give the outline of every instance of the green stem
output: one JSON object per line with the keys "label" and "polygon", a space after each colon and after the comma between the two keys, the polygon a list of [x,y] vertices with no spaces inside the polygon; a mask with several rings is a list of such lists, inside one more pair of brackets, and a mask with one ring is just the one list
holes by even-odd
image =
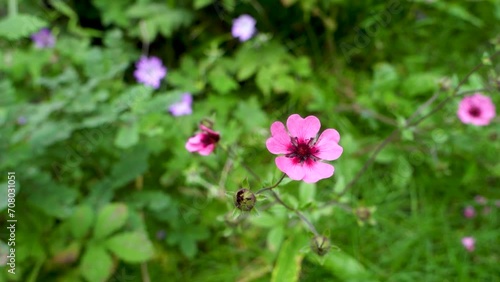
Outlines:
{"label": "green stem", "polygon": [[271,190],[276,187],[282,182],[286,175],[284,172],[283,174],[279,180],[274,185],[267,187],[261,189],[256,192],[255,194],[259,194],[268,190]]}
{"label": "green stem", "polygon": [[16,16],[18,12],[18,7],[17,0],[9,0],[8,5],[8,15],[12,17],[12,16]]}
{"label": "green stem", "polygon": [[298,210],[290,206],[283,202],[283,201],[278,195],[275,191],[271,191],[275,200],[287,209],[297,214],[298,217],[305,223],[308,228],[315,236],[319,236],[319,234],[316,229],[314,225]]}

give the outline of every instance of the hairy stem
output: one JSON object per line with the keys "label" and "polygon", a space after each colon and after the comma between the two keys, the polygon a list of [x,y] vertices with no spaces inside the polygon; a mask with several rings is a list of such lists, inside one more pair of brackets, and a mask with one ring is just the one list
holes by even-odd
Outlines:
{"label": "hairy stem", "polygon": [[255,194],[259,194],[268,190],[271,190],[276,187],[282,182],[286,175],[287,174],[283,173],[279,180],[276,182],[278,183],[276,183],[271,186],[263,188],[257,191]]}
{"label": "hairy stem", "polygon": [[276,201],[287,209],[295,213],[305,224],[308,228],[315,236],[319,236],[319,234],[316,229],[314,225],[298,210],[288,205],[280,198],[276,192],[271,190],[271,192]]}

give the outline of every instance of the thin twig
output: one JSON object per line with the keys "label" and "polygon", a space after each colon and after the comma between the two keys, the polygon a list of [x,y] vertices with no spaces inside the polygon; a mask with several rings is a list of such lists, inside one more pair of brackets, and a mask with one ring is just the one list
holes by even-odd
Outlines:
{"label": "thin twig", "polygon": [[305,223],[308,228],[315,236],[319,236],[319,234],[313,224],[299,211],[290,206],[283,202],[283,201],[274,190],[270,190],[275,200],[287,209],[297,214],[298,217]]}
{"label": "thin twig", "polygon": [[242,161],[238,159],[236,155],[229,146],[227,148],[223,146],[219,146],[234,160],[235,160],[248,172],[260,183],[262,183],[261,178],[249,167]]}
{"label": "thin twig", "polygon": [[259,194],[265,191],[270,190],[278,186],[282,181],[285,177],[286,175],[284,172],[281,177],[274,185],[267,187],[261,189],[256,192],[255,194]]}

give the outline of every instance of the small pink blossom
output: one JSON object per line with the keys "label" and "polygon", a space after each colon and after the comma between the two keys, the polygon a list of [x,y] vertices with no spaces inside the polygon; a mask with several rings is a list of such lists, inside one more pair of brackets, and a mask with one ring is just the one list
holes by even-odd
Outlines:
{"label": "small pink blossom", "polygon": [[233,20],[232,33],[233,37],[238,39],[242,42],[249,40],[254,34],[256,32],[255,23],[256,25],[256,20],[252,17],[249,15],[245,14]]}
{"label": "small pink blossom", "polygon": [[468,96],[463,98],[460,103],[457,113],[458,116],[461,121],[466,124],[472,124],[478,126],[484,126],[489,124],[496,114],[495,110],[495,106],[492,101],[490,97],[483,95],[479,93],[475,93],[474,95]]}
{"label": "small pink blossom", "polygon": [[219,132],[216,132],[204,125],[199,125],[201,132],[202,133],[198,133],[194,136],[188,139],[187,144],[186,142],[185,148],[190,152],[197,152],[201,155],[207,156],[213,152],[217,144],[220,139],[220,135]]}
{"label": "small pink blossom", "polygon": [[483,205],[487,203],[487,199],[484,196],[478,195],[477,196],[476,195],[474,199],[475,201],[475,202],[481,205]]}
{"label": "small pink blossom", "polygon": [[475,239],[472,237],[463,237],[461,241],[465,249],[470,252],[474,251],[475,247]]}
{"label": "small pink blossom", "polygon": [[32,35],[31,38],[35,45],[36,49],[50,48],[54,47],[55,43],[55,38],[51,32],[50,29],[46,28],[42,28],[40,31]]}
{"label": "small pink blossom", "polygon": [[467,218],[472,218],[474,217],[476,213],[474,207],[470,206],[467,206],[464,210],[464,216]]}
{"label": "small pink blossom", "polygon": [[177,102],[173,104],[169,107],[169,111],[173,116],[177,116],[188,115],[192,114],[192,99],[193,101],[191,94],[187,93],[183,93],[181,101]]}
{"label": "small pink blossom", "polygon": [[159,88],[161,80],[165,77],[167,73],[167,69],[163,65],[161,59],[153,56],[148,58],[143,56],[136,64],[136,70],[134,71],[134,75],[137,81],[145,85],[150,86],[156,89]]}
{"label": "small pink blossom", "polygon": [[293,114],[287,120],[287,130],[284,124],[278,121],[273,123],[270,128],[272,136],[266,140],[266,146],[269,151],[274,154],[283,154],[275,159],[276,166],[289,177],[294,180],[302,180],[308,183],[314,183],[322,179],[330,177],[334,174],[334,167],[322,161],[336,160],[341,156],[343,149],[338,143],[340,139],[339,133],[334,129],[326,129],[318,138],[317,135],[321,126],[319,119],[314,116],[310,116],[303,118],[297,114]]}

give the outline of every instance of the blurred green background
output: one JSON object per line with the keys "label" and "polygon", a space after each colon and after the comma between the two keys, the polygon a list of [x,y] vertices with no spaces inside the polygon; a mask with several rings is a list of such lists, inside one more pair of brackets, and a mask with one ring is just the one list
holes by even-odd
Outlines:
{"label": "blurred green background", "polygon": [[[421,117],[452,94],[453,88],[481,61],[486,65],[471,75],[459,91],[481,90],[499,106],[500,59],[483,60],[500,48],[500,3],[496,1],[413,1],[283,0],[279,1],[235,0],[89,0],[1,1],[0,7],[0,165],[2,186],[0,208],[0,281],[427,281],[500,281],[500,178],[498,117],[485,127],[462,124],[455,114],[460,98],[450,99],[443,108],[415,127],[405,126],[405,121],[434,94],[434,105],[421,109]],[[321,258],[309,249],[313,236],[296,214],[279,205],[267,194],[259,198],[254,211],[243,214],[234,207],[233,195],[241,186],[254,191],[274,183],[281,175],[265,145],[272,121],[284,122],[293,113],[318,116],[324,128],[338,129],[344,154],[335,162],[335,176],[312,184],[286,180],[276,190],[285,203],[302,212],[335,247]],[[214,154],[203,156],[187,152],[184,146],[203,119],[211,119],[222,137]],[[16,172],[16,275],[8,273],[7,188],[7,171]],[[142,85],[134,79],[135,62],[143,55],[158,56],[169,70],[158,90]],[[246,13],[256,19],[256,34],[244,43],[230,35],[234,19]],[[379,145],[396,128],[401,129],[347,193],[339,195]],[[175,117],[166,110],[186,92],[193,94],[193,114]],[[46,26],[57,39],[53,48],[35,48],[30,36]],[[476,238],[475,250],[469,253],[460,242],[466,235]],[[476,216],[467,219],[463,213],[466,206],[474,207]]]}

